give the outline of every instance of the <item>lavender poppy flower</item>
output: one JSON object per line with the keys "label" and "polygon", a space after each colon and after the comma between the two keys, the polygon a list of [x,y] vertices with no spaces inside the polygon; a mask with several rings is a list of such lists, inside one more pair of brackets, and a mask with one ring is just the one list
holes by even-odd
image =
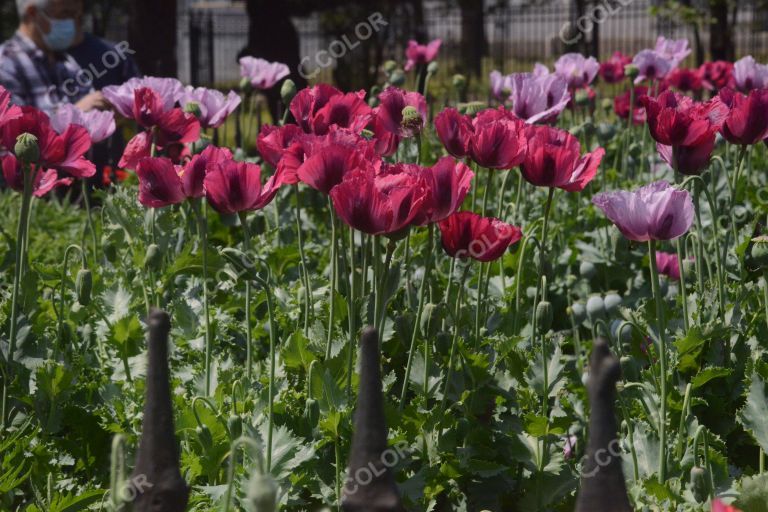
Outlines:
{"label": "lavender poppy flower", "polygon": [[609,220],[617,226],[624,236],[633,241],[644,242],[651,240],[670,240],[678,238],[689,230],[693,220],[694,211],[691,197],[688,191],[675,189],[667,181],[658,181],[634,191],[620,191],[597,194],[591,201],[601,209]]}
{"label": "lavender poppy flower", "polygon": [[633,59],[632,64],[638,68],[639,73],[634,83],[638,84],[645,80],[658,80],[663,78],[673,69],[672,62],[667,58],[661,54],[653,50],[646,49],[639,52]]}
{"label": "lavender poppy flower", "polygon": [[757,63],[752,56],[747,56],[735,62],[733,71],[733,75],[736,85],[741,91],[746,92],[755,89],[762,89],[768,87],[768,65]]}
{"label": "lavender poppy flower", "polygon": [[565,109],[570,99],[570,96],[567,83],[564,78],[554,74],[538,75],[534,73],[519,73],[511,75],[511,99],[513,103],[513,113],[530,124],[538,122],[547,123],[555,121],[560,113]]}
{"label": "lavender poppy flower", "polygon": [[512,89],[512,75],[503,75],[500,71],[494,70],[489,74],[491,92],[495,98],[502,100],[506,99]]}
{"label": "lavender poppy flower", "polygon": [[62,134],[71,125],[79,125],[86,129],[93,143],[98,143],[108,138],[115,132],[116,126],[113,112],[93,110],[85,112],[71,104],[61,104],[57,109],[51,118],[51,125],[56,132]]}
{"label": "lavender poppy flower", "polygon": [[689,47],[687,39],[674,40],[668,39],[659,35],[654,51],[658,54],[669,61],[673,69],[677,67],[692,51]]}
{"label": "lavender poppy flower", "polygon": [[223,124],[226,119],[241,103],[241,98],[236,92],[230,91],[226,96],[220,91],[203,87],[195,88],[188,86],[181,100],[181,106],[184,107],[189,103],[193,102],[198,104],[200,109],[200,115],[198,119],[203,128],[217,128]]}
{"label": "lavender poppy flower", "polygon": [[282,79],[289,75],[290,71],[287,65],[279,62],[270,62],[263,59],[246,56],[239,59],[241,76],[250,80],[251,85],[255,88],[263,90],[271,89]]}
{"label": "lavender poppy flower", "polygon": [[594,57],[587,58],[578,53],[568,53],[561,56],[555,64],[555,73],[565,79],[569,87],[573,89],[586,87],[594,80],[599,70],[599,64]]}
{"label": "lavender poppy flower", "polygon": [[151,89],[157,93],[163,103],[163,108],[167,111],[172,109],[185,93],[184,87],[180,81],[174,78],[146,77],[142,78],[133,78],[119,86],[107,86],[102,91],[105,97],[113,106],[118,113],[122,116],[129,119],[133,118],[134,93],[137,89],[146,88]]}

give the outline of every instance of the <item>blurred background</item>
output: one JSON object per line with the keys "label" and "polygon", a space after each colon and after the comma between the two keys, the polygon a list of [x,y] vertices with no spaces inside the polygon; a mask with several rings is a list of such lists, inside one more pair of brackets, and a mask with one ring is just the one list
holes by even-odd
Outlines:
{"label": "blurred background", "polygon": [[[368,87],[375,82],[380,65],[390,58],[402,63],[408,39],[424,42],[438,37],[444,41],[440,54],[440,75],[460,73],[483,80],[492,68],[504,71],[529,70],[534,61],[549,63],[564,51],[578,51],[601,58],[616,50],[631,53],[653,45],[657,35],[689,39],[694,51],[689,65],[696,65],[706,59],[731,59],[750,54],[763,61],[768,53],[768,0],[529,0],[213,0],[87,0],[88,25],[95,34],[117,42],[127,39],[143,74],[176,76],[188,84],[225,87],[239,82],[238,56],[249,54],[289,64],[294,72],[301,63],[311,82],[330,81],[345,89]],[[4,39],[12,33],[17,23],[13,0],[2,0],[0,7],[0,35]],[[380,13],[382,21],[368,38],[357,37],[371,33],[360,24],[372,26],[371,17]]]}

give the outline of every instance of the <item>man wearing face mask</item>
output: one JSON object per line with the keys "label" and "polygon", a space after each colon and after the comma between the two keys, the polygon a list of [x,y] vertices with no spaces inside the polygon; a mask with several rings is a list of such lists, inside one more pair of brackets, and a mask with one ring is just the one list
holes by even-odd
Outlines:
{"label": "man wearing face mask", "polygon": [[93,84],[79,76],[81,68],[75,59],[64,52],[75,42],[77,35],[77,20],[82,17],[83,0],[16,0],[20,24],[14,36],[0,46],[0,84],[12,94],[12,102],[18,105],[30,105],[51,114],[59,103],[72,103],[82,110],[103,109],[110,107],[101,93],[93,90]]}

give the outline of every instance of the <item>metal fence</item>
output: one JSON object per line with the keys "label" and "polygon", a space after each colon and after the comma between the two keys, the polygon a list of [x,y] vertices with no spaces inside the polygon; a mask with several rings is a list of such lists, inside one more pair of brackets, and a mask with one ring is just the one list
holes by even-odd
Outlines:
{"label": "metal fence", "polygon": [[[556,0],[551,2],[528,5],[507,5],[486,9],[485,28],[489,54],[483,63],[484,70],[494,68],[509,71],[529,68],[533,61],[552,62],[563,50],[566,30],[575,17],[571,9],[572,1]],[[179,75],[183,80],[204,85],[236,82],[239,78],[236,56],[246,43],[248,32],[248,19],[242,8],[230,7],[224,9],[210,10],[191,9],[179,20]],[[690,26],[673,19],[648,14],[655,0],[605,0],[587,9],[587,14],[601,20],[597,25],[600,56],[604,57],[616,50],[632,53],[653,45],[658,35],[693,40],[693,32]],[[440,66],[455,72],[462,69],[461,44],[462,16],[460,10],[440,4],[425,4],[424,24],[429,37],[443,39],[440,55]],[[752,54],[758,59],[768,56],[768,14],[765,9],[742,2],[733,38],[737,56]],[[386,59],[402,60],[413,22],[406,11],[395,11],[387,21],[392,28],[379,42],[381,55]],[[301,56],[311,58],[330,44],[332,38],[323,32],[318,15],[293,20],[300,35]],[[341,66],[359,57],[352,50],[335,64]],[[700,32],[704,48],[708,47],[708,31],[705,27]],[[325,70],[317,78],[323,80],[330,79],[331,70]],[[592,11],[598,4],[604,11]],[[593,34],[589,33],[583,37],[591,38]]]}

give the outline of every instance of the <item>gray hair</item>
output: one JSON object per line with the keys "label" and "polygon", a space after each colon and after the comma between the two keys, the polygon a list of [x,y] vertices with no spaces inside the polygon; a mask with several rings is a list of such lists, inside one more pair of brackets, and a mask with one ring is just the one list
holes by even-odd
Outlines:
{"label": "gray hair", "polygon": [[19,18],[23,18],[27,10],[30,6],[34,5],[41,9],[44,9],[48,7],[50,3],[50,0],[16,0],[16,4]]}

